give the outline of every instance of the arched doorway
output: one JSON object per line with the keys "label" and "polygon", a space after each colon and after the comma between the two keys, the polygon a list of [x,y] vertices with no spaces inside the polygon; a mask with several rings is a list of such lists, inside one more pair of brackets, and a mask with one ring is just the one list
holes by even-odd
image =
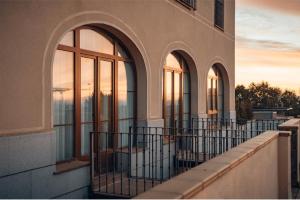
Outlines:
{"label": "arched doorway", "polygon": [[163,98],[163,112],[164,126],[168,128],[189,128],[191,123],[191,93],[190,74],[188,66],[185,60],[178,52],[173,52],[168,54],[165,60],[163,71],[163,92],[162,90]]}
{"label": "arched doorway", "polygon": [[133,59],[123,44],[115,36],[104,30],[93,26],[82,26],[67,33],[60,42],[56,51],[53,66],[53,86],[52,90],[53,100],[53,110],[54,126],[57,136],[57,161],[64,161],[69,160],[75,157],[78,159],[87,159],[89,151],[89,133],[92,131],[105,132],[100,138],[100,148],[116,148],[120,147],[119,140],[121,136],[116,134],[108,134],[115,132],[128,132],[129,127],[135,123],[136,119],[136,100],[137,96],[136,79],[136,73]]}
{"label": "arched doorway", "polygon": [[210,68],[210,69],[208,73],[207,80],[207,110],[208,118],[218,121],[220,120],[224,120],[224,82],[223,77],[220,70],[216,64]]}

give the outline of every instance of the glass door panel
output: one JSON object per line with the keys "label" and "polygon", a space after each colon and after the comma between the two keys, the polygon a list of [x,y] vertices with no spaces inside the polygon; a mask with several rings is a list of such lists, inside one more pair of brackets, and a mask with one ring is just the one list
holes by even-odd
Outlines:
{"label": "glass door panel", "polygon": [[168,71],[165,71],[164,89],[165,90],[164,95],[164,109],[165,123],[165,127],[171,127],[173,126],[172,113],[172,99],[173,87],[172,72]]}
{"label": "glass door panel", "polygon": [[174,126],[177,125],[175,126],[179,127],[179,123],[180,117],[179,119],[180,113],[180,98],[181,94],[180,96],[181,91],[180,84],[181,86],[180,74],[178,73],[174,73],[174,119],[175,123]]}
{"label": "glass door panel", "polygon": [[[100,120],[99,129],[100,132],[111,132],[112,130],[112,124],[113,100],[112,96],[113,92],[113,83],[112,85],[113,79],[113,62],[111,61],[100,60],[99,63],[99,100],[100,98],[99,106],[100,110],[99,117]],[[112,147],[112,135],[109,135],[109,133],[101,133],[101,138],[100,140],[102,144],[102,148],[108,148]]]}
{"label": "glass door panel", "polygon": [[131,64],[119,60],[118,65],[118,130],[121,134],[118,139],[119,142],[118,147],[124,147],[128,145],[128,139],[126,134],[122,134],[123,133],[128,133],[129,131],[129,127],[134,125],[134,112],[135,98],[136,92],[135,87],[134,72]]}
{"label": "glass door panel", "polygon": [[81,154],[86,156],[89,152],[89,133],[93,131],[94,129],[94,121],[95,123],[94,116],[94,78],[95,60],[89,58],[81,57]]}

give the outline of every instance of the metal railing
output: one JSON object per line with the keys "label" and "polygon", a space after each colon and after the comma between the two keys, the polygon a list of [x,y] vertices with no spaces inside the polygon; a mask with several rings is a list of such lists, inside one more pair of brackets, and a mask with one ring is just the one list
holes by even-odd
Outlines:
{"label": "metal railing", "polygon": [[267,120],[249,121],[217,120],[196,118],[192,120],[191,128],[173,128],[151,127],[130,127],[129,133],[91,132],[91,152],[92,167],[91,171],[92,187],[92,191],[105,197],[111,195],[114,197],[132,197],[183,172],[227,151],[251,138],[256,136],[268,130],[277,130],[279,124],[285,120]]}

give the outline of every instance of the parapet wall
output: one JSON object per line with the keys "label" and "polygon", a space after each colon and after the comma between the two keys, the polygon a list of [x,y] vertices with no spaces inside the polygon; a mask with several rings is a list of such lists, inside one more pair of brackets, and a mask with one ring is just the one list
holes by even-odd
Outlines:
{"label": "parapet wall", "polygon": [[136,197],[137,198],[217,198],[287,198],[291,197],[290,184],[290,132],[282,131],[268,131],[256,137],[203,164],[164,183],[155,187],[148,191]]}

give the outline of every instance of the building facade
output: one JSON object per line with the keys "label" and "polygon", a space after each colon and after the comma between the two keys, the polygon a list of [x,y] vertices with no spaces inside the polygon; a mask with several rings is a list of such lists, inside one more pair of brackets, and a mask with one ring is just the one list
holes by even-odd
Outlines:
{"label": "building facade", "polygon": [[[1,87],[0,122],[0,198],[83,198],[88,196],[90,182],[89,133],[93,131],[112,132],[128,132],[131,126],[160,127],[189,127],[193,118],[235,118],[234,71],[235,0],[208,0],[188,1],[166,0],[121,0],[109,1],[105,0],[67,1],[60,0],[48,1],[7,1],[0,1],[0,16],[2,27],[0,34],[1,53],[0,58],[0,83]],[[99,148],[123,148],[122,136],[109,135],[99,138]]]}

